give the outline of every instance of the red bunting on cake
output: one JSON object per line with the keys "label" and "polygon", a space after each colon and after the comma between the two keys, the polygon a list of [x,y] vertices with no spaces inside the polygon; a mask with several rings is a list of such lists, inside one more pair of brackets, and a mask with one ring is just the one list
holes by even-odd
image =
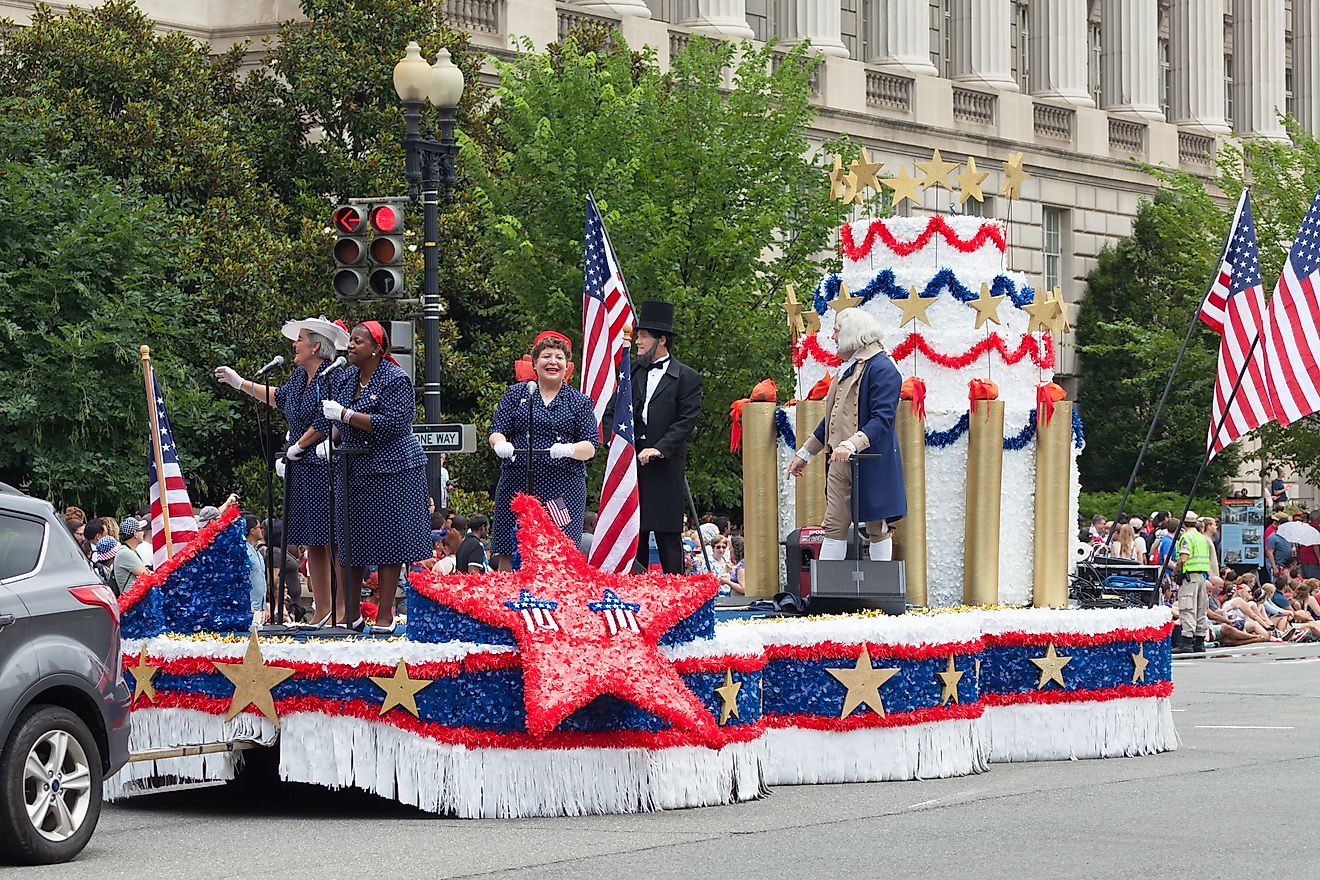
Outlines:
{"label": "red bunting on cake", "polygon": [[923,231],[914,240],[904,242],[896,239],[885,225],[886,220],[875,220],[869,226],[861,243],[855,243],[851,224],[842,225],[840,247],[843,254],[853,261],[862,260],[868,255],[875,241],[879,239],[897,256],[906,257],[924,248],[938,231],[946,242],[961,253],[971,253],[981,249],[988,239],[1001,252],[1005,250],[1005,240],[1002,228],[995,223],[982,223],[971,239],[961,239],[942,215],[937,214],[931,217]]}
{"label": "red bunting on cake", "polygon": [[[902,361],[918,350],[933,364],[948,369],[961,369],[970,365],[990,351],[998,351],[1006,364],[1013,365],[1028,357],[1041,369],[1052,369],[1055,365],[1055,354],[1052,336],[1045,334],[1038,338],[1031,334],[1024,334],[1015,349],[1010,349],[999,333],[991,333],[960,354],[945,354],[934,349],[922,334],[913,331],[890,352],[895,361]],[[817,334],[802,337],[794,350],[793,361],[796,367],[802,367],[809,357],[828,367],[838,367],[841,363],[841,358],[819,346]]]}
{"label": "red bunting on cake", "polygon": [[903,381],[900,393],[900,399],[911,401],[912,412],[916,418],[923,419],[927,416],[925,404],[927,390],[926,385],[920,377],[913,376]]}
{"label": "red bunting on cake", "polygon": [[971,409],[975,411],[975,405],[978,400],[994,401],[998,399],[999,395],[997,384],[990,379],[971,379],[968,384]]}
{"label": "red bunting on cake", "polygon": [[1037,417],[1038,423],[1048,425],[1053,416],[1056,403],[1063,400],[1066,396],[1066,391],[1055,382],[1042,382],[1036,385],[1037,405]]}
{"label": "red bunting on cake", "polygon": [[730,445],[730,452],[736,452],[740,448],[742,435],[741,417],[743,406],[750,402],[769,402],[773,403],[777,401],[777,387],[773,379],[766,378],[757,383],[754,387],[750,397],[734,401],[730,407],[730,412],[732,421]]}

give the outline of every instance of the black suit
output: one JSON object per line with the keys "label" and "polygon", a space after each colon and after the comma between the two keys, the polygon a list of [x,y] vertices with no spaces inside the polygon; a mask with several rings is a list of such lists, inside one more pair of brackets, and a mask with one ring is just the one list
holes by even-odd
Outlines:
{"label": "black suit", "polygon": [[[702,377],[670,354],[648,409],[645,405],[649,369],[636,364],[632,373],[636,446],[639,453],[648,448],[655,448],[663,456],[638,467],[640,514],[640,533],[636,559],[644,569],[649,562],[649,535],[654,531],[662,569],[668,574],[681,574],[685,569],[681,536],[686,499],[686,443],[700,412],[702,396]],[[608,416],[604,425],[613,424]]]}

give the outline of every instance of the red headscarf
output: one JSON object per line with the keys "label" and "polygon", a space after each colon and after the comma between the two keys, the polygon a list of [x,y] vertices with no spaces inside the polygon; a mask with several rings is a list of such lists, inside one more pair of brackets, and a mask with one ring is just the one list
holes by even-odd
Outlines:
{"label": "red headscarf", "polygon": [[385,338],[383,326],[379,321],[364,321],[361,326],[365,327],[374,341],[382,348],[382,358],[398,366],[398,362],[389,352],[384,340]]}

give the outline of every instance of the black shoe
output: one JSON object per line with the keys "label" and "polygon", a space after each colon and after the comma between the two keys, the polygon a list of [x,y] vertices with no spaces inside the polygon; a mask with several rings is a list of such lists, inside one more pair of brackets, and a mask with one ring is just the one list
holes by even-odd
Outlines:
{"label": "black shoe", "polygon": [[1178,631],[1175,635],[1175,639],[1172,651],[1173,654],[1181,654],[1190,653],[1192,649],[1192,640]]}
{"label": "black shoe", "polygon": [[1202,637],[1197,637],[1193,639],[1192,646],[1192,653],[1205,653],[1205,639]]}

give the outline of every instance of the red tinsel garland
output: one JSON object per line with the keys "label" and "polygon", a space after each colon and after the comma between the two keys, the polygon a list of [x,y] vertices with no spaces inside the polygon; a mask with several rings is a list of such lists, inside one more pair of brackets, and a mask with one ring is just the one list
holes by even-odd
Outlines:
{"label": "red tinsel garland", "polygon": [[1017,631],[985,635],[985,641],[989,647],[1000,647],[1046,646],[1051,643],[1057,647],[1093,647],[1125,641],[1138,642],[1166,640],[1171,632],[1174,624],[1171,619],[1166,625],[1137,629],[1121,629],[1097,633],[1032,633]]}
{"label": "red tinsel garland", "polygon": [[843,719],[834,716],[805,714],[766,715],[762,720],[768,728],[796,728],[827,731],[846,731],[862,729],[888,728],[952,720],[966,720],[981,717],[985,707],[979,702],[962,704],[949,704],[944,706],[930,707],[881,716],[873,713],[855,714]]}
{"label": "red tinsel garland", "polygon": [[165,582],[174,571],[192,559],[195,555],[214,541],[215,537],[238,518],[241,512],[237,504],[231,504],[217,519],[203,527],[189,543],[180,548],[163,564],[158,568],[139,576],[127,590],[120,596],[119,603],[121,613],[131,608],[141,600],[149,590]]}
{"label": "red tinsel garland", "polygon": [[1003,706],[1027,704],[1054,704],[1084,702],[1100,702],[1128,698],[1163,698],[1172,695],[1173,684],[1170,680],[1146,685],[1123,684],[1114,687],[1088,690],[1044,690],[1021,693],[981,693],[981,701],[990,706]]}
{"label": "red tinsel garland", "polygon": [[[1027,356],[1041,369],[1052,369],[1055,365],[1055,352],[1052,337],[1047,334],[1038,339],[1030,334],[1023,335],[1016,349],[1010,350],[1004,339],[997,333],[991,333],[961,354],[948,356],[933,349],[922,334],[913,331],[890,354],[898,362],[918,351],[934,364],[950,369],[961,369],[972,364],[991,350],[997,350],[1007,364],[1014,365]],[[808,356],[830,368],[837,367],[842,363],[839,357],[821,347],[815,333],[801,338],[793,353],[793,361],[796,367],[804,366]]]}
{"label": "red tinsel garland", "polygon": [[801,644],[776,644],[765,646],[767,660],[793,659],[811,661],[841,659],[854,660],[860,653],[864,644],[872,659],[887,658],[916,661],[930,659],[943,659],[949,656],[977,653],[985,649],[983,640],[977,639],[972,641],[934,644],[891,644],[875,642],[853,642],[845,643],[826,641],[805,645]]}
{"label": "red tinsel garland", "polygon": [[998,250],[1003,252],[1006,246],[1003,233],[999,226],[991,222],[982,224],[970,240],[961,239],[941,214],[931,217],[923,231],[913,241],[903,242],[893,237],[882,220],[872,221],[860,246],[854,242],[851,224],[844,224],[841,230],[841,252],[850,259],[856,261],[868,255],[877,237],[897,256],[908,256],[925,247],[937,231],[949,244],[962,253],[970,253],[980,249],[988,239],[993,242]]}

